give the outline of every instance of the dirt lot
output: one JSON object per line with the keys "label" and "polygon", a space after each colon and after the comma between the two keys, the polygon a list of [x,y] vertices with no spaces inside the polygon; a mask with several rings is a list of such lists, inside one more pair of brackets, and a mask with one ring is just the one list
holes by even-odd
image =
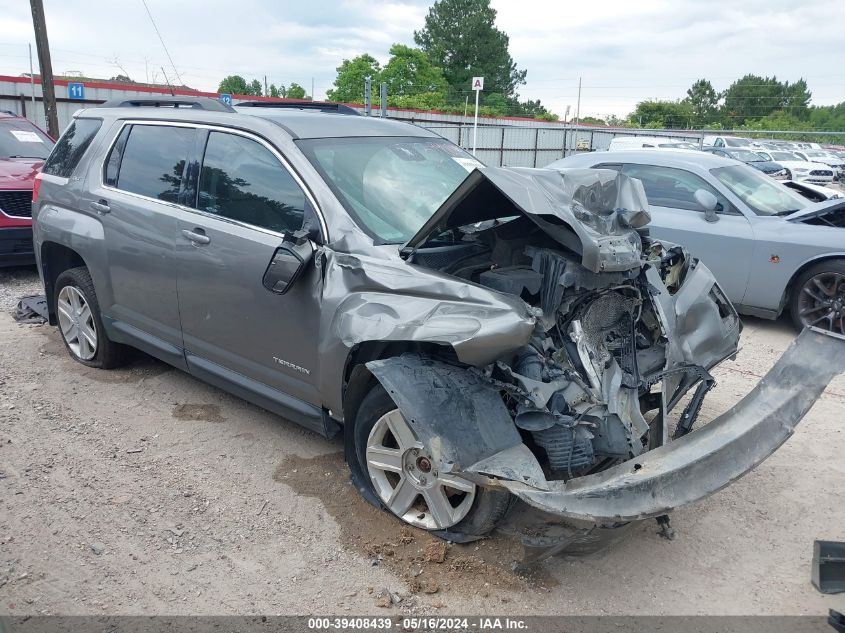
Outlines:
{"label": "dirt lot", "polygon": [[[83,367],[68,358],[55,328],[16,324],[8,314],[16,297],[39,290],[33,270],[0,271],[0,611],[15,614],[230,614],[345,613],[680,614],[820,614],[845,604],[845,597],[818,595],[809,582],[813,538],[845,539],[845,379],[838,377],[783,448],[743,480],[701,503],[673,513],[674,542],[660,538],[653,520],[635,526],[620,543],[589,557],[546,561],[530,578],[512,573],[513,546],[502,537],[467,546],[444,545],[366,506],[349,484],[339,441],[328,441],[140,354],[126,369],[104,372]],[[746,393],[772,364],[794,335],[787,324],[747,319],[740,357],[715,371],[719,384],[704,403],[703,419],[711,419]]]}

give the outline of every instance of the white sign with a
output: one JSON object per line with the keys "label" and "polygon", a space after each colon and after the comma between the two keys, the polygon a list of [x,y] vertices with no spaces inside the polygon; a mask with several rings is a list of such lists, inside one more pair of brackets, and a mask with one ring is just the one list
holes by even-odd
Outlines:
{"label": "white sign with a", "polygon": [[476,155],[477,145],[477,127],[478,121],[479,99],[480,92],[484,90],[484,77],[472,77],[472,89],[476,92],[475,101],[475,112],[473,130],[473,155]]}

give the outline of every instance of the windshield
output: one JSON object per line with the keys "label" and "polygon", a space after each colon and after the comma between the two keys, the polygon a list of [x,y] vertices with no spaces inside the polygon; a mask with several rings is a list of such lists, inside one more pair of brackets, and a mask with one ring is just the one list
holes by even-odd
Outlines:
{"label": "windshield", "polygon": [[730,156],[735,159],[745,162],[760,162],[765,160],[762,156],[756,153],[751,151],[744,150],[742,151],[731,151]]}
{"label": "windshield", "polygon": [[819,157],[824,158],[828,156],[827,153],[819,151],[807,151],[806,154],[811,157]]}
{"label": "windshield", "polygon": [[807,199],[787,188],[755,169],[744,165],[735,165],[726,167],[712,169],[711,173],[734,194],[742,200],[756,215],[785,215],[803,209],[810,203]]}
{"label": "windshield", "polygon": [[729,137],[725,137],[725,142],[727,146],[732,147],[744,147],[750,145],[751,143],[750,139],[745,138]]}
{"label": "windshield", "polygon": [[403,243],[410,239],[434,213],[474,168],[484,166],[459,147],[444,139],[412,137],[356,137],[301,140],[297,143],[310,161],[319,171],[340,201],[361,227],[383,243]]}
{"label": "windshield", "polygon": [[49,155],[54,143],[49,137],[26,120],[0,120],[0,158],[27,158],[44,159]]}
{"label": "windshield", "polygon": [[772,152],[771,155],[773,160],[778,161],[800,161],[801,159],[791,153],[787,152]]}

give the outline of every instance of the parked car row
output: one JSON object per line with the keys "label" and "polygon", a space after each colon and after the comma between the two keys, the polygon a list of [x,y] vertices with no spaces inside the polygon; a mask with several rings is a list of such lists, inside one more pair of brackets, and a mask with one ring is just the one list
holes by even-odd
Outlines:
{"label": "parked car row", "polygon": [[[811,182],[823,183],[845,177],[845,155],[832,149],[823,148],[817,143],[798,142],[779,140],[768,140],[729,136],[704,136],[702,146],[710,148],[743,148],[757,153],[783,164],[783,161],[794,163],[800,162],[805,163],[799,167],[783,165],[790,171],[790,179],[805,180]],[[780,160],[773,157],[773,152],[782,156]]]}

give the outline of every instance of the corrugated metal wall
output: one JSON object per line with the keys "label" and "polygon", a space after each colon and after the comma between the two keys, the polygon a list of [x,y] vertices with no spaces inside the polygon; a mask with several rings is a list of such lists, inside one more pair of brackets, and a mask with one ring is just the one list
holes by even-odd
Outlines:
{"label": "corrugated metal wall", "polygon": [[[663,135],[681,139],[698,140],[698,133],[656,130],[612,130],[517,118],[496,118],[480,117],[477,135],[477,157],[486,164],[496,166],[541,167],[577,151],[606,149],[614,136]],[[67,81],[56,81],[56,90],[59,125],[62,130],[69,124],[74,113],[80,109],[93,106],[109,99],[171,95],[166,89],[113,87],[107,84],[85,82],[85,100],[73,100],[69,98]],[[431,130],[471,151],[473,143],[473,117],[443,113],[388,109],[388,118],[404,120]],[[31,99],[32,89],[28,79],[0,76],[0,109],[24,115],[46,130],[40,84],[36,82],[34,88],[36,100],[34,109]],[[205,96],[216,97],[214,93],[198,93]],[[193,94],[178,90],[182,94]]]}

